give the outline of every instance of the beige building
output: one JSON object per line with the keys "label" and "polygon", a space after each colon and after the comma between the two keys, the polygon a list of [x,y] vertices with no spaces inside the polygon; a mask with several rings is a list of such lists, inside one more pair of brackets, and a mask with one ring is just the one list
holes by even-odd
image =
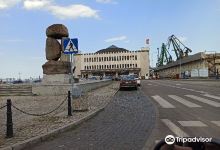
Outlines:
{"label": "beige building", "polygon": [[186,75],[190,77],[214,77],[218,74],[220,73],[220,53],[218,53],[208,54],[204,52],[200,52],[200,53],[195,54],[176,61],[160,67],[156,68],[156,72],[158,73],[160,77],[165,78],[177,78],[180,74],[180,72],[183,78],[183,75]]}
{"label": "beige building", "polygon": [[149,48],[142,48],[141,50],[133,51],[129,51],[125,49],[117,47],[113,45],[105,49],[100,50],[95,53],[91,53],[81,54],[75,55],[75,66],[76,64],[75,76],[79,77],[88,78],[94,76],[103,76],[103,77],[107,76],[118,77],[119,75],[132,74],[136,74],[140,76],[142,78],[148,78],[149,74]]}

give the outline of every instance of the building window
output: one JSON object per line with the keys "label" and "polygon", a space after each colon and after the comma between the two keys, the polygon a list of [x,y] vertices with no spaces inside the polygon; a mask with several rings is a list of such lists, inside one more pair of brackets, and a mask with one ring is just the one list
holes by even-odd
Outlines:
{"label": "building window", "polygon": [[127,56],[127,60],[129,60],[129,56]]}
{"label": "building window", "polygon": [[124,64],[122,64],[122,68],[124,68]]}
{"label": "building window", "polygon": [[111,61],[111,57],[109,57],[109,61]]}
{"label": "building window", "polygon": [[121,61],[121,56],[119,56],[119,61]]}
{"label": "building window", "polygon": [[89,62],[91,62],[91,58],[89,58]]}
{"label": "building window", "polygon": [[116,56],[114,56],[114,61],[116,61]]}
{"label": "building window", "polygon": [[106,61],[106,57],[104,57],[104,61]]}
{"label": "building window", "polygon": [[99,57],[99,62],[101,62],[101,57]]}
{"label": "building window", "polygon": [[86,66],[84,66],[85,71],[86,70]]}
{"label": "building window", "polygon": [[135,60],[137,60],[137,55],[135,55]]}
{"label": "building window", "polygon": [[84,62],[86,62],[86,58],[84,58]]}
{"label": "building window", "polygon": [[121,69],[121,65],[120,63],[120,67]]}
{"label": "building window", "polygon": [[137,64],[135,64],[136,69],[137,68]]}
{"label": "building window", "polygon": [[90,59],[87,58],[87,62],[90,62],[88,60]]}

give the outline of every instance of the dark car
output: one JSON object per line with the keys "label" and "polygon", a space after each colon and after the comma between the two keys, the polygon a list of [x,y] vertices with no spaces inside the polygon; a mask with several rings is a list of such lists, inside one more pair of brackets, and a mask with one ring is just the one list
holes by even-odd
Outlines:
{"label": "dark car", "polygon": [[14,82],[13,80],[13,84],[20,84],[24,82],[21,80],[15,80]]}
{"label": "dark car", "polygon": [[134,80],[136,79],[132,76],[125,76],[121,79],[120,84],[120,89],[125,88],[134,88],[136,91],[138,86],[137,84],[137,80]]}

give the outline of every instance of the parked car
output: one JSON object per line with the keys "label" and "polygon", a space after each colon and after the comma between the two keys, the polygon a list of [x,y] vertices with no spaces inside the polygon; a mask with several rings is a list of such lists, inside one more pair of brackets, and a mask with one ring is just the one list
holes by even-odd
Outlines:
{"label": "parked car", "polygon": [[43,81],[40,79],[35,80],[33,82],[35,83],[39,83]]}
{"label": "parked car", "polygon": [[137,80],[134,80],[136,79],[132,76],[125,76],[121,79],[120,84],[120,90],[123,88],[134,88],[136,91],[138,86],[137,84]]}
{"label": "parked car", "polygon": [[14,82],[13,80],[13,84],[20,84],[24,82],[21,80],[15,80]]}
{"label": "parked car", "polygon": [[137,82],[137,85],[140,86],[141,86],[141,79],[137,76],[139,75],[134,74],[129,76],[133,76]]}
{"label": "parked car", "polygon": [[97,78],[93,76],[94,77],[87,78],[90,80],[97,80]]}

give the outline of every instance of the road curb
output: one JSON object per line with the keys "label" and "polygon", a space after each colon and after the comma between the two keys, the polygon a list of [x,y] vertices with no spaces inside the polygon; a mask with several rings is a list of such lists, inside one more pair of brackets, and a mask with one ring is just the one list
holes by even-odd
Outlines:
{"label": "road curb", "polygon": [[59,128],[51,131],[45,134],[37,136],[21,142],[15,144],[7,147],[1,148],[0,149],[1,150],[22,150],[22,149],[30,147],[34,145],[45,141],[50,138],[58,135],[75,127],[76,127],[82,123],[92,118],[98,114],[99,112],[103,111],[107,104],[106,105],[95,111],[84,117],[79,120]]}

